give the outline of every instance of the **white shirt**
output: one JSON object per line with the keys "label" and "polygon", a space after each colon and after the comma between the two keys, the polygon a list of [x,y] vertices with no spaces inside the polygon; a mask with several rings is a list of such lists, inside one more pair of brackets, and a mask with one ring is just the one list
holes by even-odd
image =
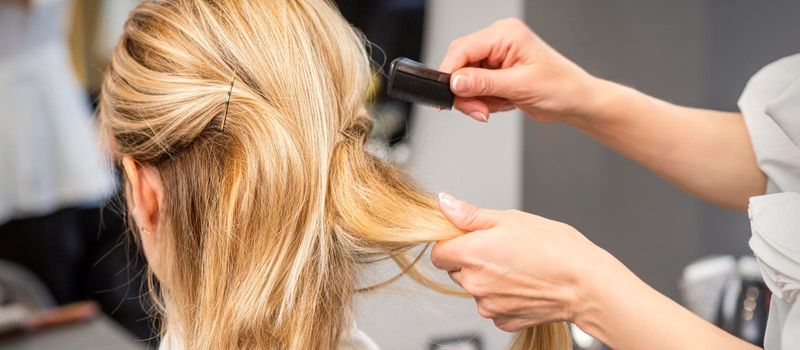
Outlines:
{"label": "white shirt", "polygon": [[[342,350],[379,350],[379,347],[364,333],[357,328],[354,323],[349,332],[343,335],[337,349]],[[182,350],[184,347],[168,334],[162,339],[158,350]]]}
{"label": "white shirt", "polygon": [[0,1],[0,224],[15,218],[43,215],[64,207],[99,204],[113,192],[114,182],[109,163],[100,148],[88,101],[75,77],[70,65],[71,60],[66,46],[66,18],[69,2],[64,0],[43,0],[30,3],[30,8],[24,8],[17,2]]}
{"label": "white shirt", "polygon": [[797,297],[800,292],[800,55],[793,55],[777,61],[763,68],[749,81],[739,101],[739,105],[748,128],[759,167],[768,177],[767,195],[750,198],[749,216],[751,220],[752,236],[749,243],[758,261],[764,279],[773,294],[764,346],[768,349],[797,349],[800,342],[800,308],[797,304]]}

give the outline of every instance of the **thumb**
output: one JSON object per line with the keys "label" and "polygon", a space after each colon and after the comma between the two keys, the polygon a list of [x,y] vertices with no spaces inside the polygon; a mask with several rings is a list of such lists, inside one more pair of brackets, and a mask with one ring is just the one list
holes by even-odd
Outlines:
{"label": "thumb", "polygon": [[496,225],[498,213],[494,211],[477,207],[468,203],[462,201],[446,193],[439,193],[439,207],[444,215],[453,225],[462,230],[469,232],[488,229]]}
{"label": "thumb", "polygon": [[469,67],[457,70],[453,73],[451,81],[451,89],[458,97],[468,97],[491,96],[507,99],[511,99],[510,92],[513,91],[512,86],[514,83],[514,74],[511,74],[510,69],[498,69],[494,70],[490,69],[476,68]]}

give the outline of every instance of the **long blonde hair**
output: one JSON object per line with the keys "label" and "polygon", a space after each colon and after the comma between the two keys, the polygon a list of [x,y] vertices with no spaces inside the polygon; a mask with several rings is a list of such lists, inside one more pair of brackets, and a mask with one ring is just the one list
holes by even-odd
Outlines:
{"label": "long blonde hair", "polygon": [[[432,198],[414,185],[402,172],[366,153],[364,146],[373,121],[365,114],[364,100],[372,74],[364,42],[332,5],[322,0],[152,0],[143,2],[132,12],[105,75],[99,110],[101,124],[116,155],[129,157],[157,168],[165,189],[161,225],[160,259],[165,268],[159,300],[165,331],[191,349],[263,348],[268,349],[333,349],[351,323],[351,307],[361,263],[389,257],[396,261],[402,272],[426,286],[444,292],[450,291],[419,271],[408,249],[463,234],[444,219]],[[516,343],[524,349],[566,347],[568,342],[563,323],[531,327]]]}

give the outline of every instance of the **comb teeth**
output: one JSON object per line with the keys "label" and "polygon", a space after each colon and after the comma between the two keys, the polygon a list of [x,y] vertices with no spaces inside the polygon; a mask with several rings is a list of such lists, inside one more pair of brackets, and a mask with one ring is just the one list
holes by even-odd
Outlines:
{"label": "comb teeth", "polygon": [[[449,74],[428,69],[423,67],[417,63],[407,59],[399,59],[393,62],[390,74],[387,91],[388,95],[396,99],[441,109],[451,109],[455,97],[449,86]],[[409,72],[407,62],[408,61],[415,63],[414,69]],[[412,72],[421,70],[424,69],[424,75],[413,74]],[[436,76],[437,80],[431,79],[431,76]]]}
{"label": "comb teeth", "polygon": [[400,100],[441,110],[448,110],[452,108],[452,103],[444,103],[441,101],[436,100],[409,93],[404,93],[396,92],[390,97]]}

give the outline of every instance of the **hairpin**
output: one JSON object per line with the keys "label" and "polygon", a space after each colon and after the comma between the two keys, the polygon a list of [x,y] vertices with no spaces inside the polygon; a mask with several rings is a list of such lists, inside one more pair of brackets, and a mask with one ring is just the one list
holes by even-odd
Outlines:
{"label": "hairpin", "polygon": [[236,75],[234,74],[232,79],[231,82],[227,97],[226,105],[221,127],[219,132],[224,132],[224,128],[226,123],[228,111],[229,110],[230,102],[232,94],[232,90],[234,85]]}

